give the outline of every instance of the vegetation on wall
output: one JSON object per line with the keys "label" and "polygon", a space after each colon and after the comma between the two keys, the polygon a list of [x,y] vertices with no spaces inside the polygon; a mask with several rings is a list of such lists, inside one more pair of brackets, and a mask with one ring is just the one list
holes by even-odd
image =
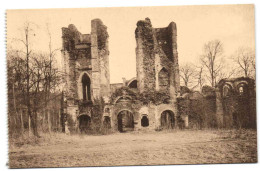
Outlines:
{"label": "vegetation on wall", "polygon": [[107,32],[107,27],[102,25],[98,27],[97,28],[97,35],[98,49],[101,50],[105,48],[106,47],[106,43],[109,36]]}
{"label": "vegetation on wall", "polygon": [[137,96],[137,92],[133,91],[131,88],[125,86],[123,87],[122,87],[118,89],[116,89],[116,90],[113,94],[112,92],[111,99],[111,103],[115,103],[113,102],[117,99],[115,98],[126,95],[130,96],[135,99],[136,99]]}
{"label": "vegetation on wall", "polygon": [[146,91],[144,92],[139,94],[138,99],[144,104],[152,103],[156,105],[163,104],[161,103],[167,104],[169,103],[170,97],[169,93],[168,93],[165,91]]}
{"label": "vegetation on wall", "polygon": [[151,19],[147,18],[143,21],[138,21],[137,23],[136,36],[136,38],[138,34],[142,39],[143,41],[143,46],[147,48],[145,49],[152,51],[154,48],[153,31],[152,25],[150,20]]}
{"label": "vegetation on wall", "polygon": [[143,104],[147,104],[151,103],[157,105],[164,103],[167,104],[169,103],[170,97],[169,93],[168,93],[165,91],[152,91],[154,90],[145,91],[141,93],[133,91],[131,88],[127,87],[123,87],[118,89],[111,95],[111,103],[113,103],[117,97],[123,96],[126,95],[130,96],[134,99],[132,100],[136,100]]}
{"label": "vegetation on wall", "polygon": [[196,99],[192,99],[186,98],[188,99],[178,98],[178,110],[181,116],[182,115],[188,115],[189,117],[189,127],[192,128],[202,129],[203,128],[209,128],[216,127],[215,109],[214,104],[215,106],[215,100],[213,99],[206,99],[203,97],[201,98]]}
{"label": "vegetation on wall", "polygon": [[91,119],[91,129],[93,132],[94,133],[101,133],[102,131],[102,120],[103,114],[105,103],[103,98],[97,98],[93,100],[93,105]]}

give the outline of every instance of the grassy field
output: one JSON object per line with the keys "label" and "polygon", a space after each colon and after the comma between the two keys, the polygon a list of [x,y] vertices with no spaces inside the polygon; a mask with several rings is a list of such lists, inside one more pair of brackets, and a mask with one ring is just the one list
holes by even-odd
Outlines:
{"label": "grassy field", "polygon": [[56,167],[91,166],[106,166],[129,165],[153,165],[176,164],[191,164],[214,163],[253,163],[257,162],[257,146],[256,131],[252,130],[186,130],[180,131],[174,131],[148,132],[141,132],[119,133],[108,135],[99,136],[89,135],[80,135],[48,134],[37,140],[36,142],[31,139],[27,142],[21,141],[10,141],[9,150],[9,167],[14,168]]}

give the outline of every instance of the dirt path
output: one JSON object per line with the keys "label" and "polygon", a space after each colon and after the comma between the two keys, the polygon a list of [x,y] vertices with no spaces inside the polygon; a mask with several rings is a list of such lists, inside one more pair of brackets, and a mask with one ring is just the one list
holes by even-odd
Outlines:
{"label": "dirt path", "polygon": [[40,167],[59,167],[82,166],[100,166],[123,165],[147,165],[170,164],[185,164],[208,163],[240,163],[257,162],[256,143],[256,137],[253,136],[244,138],[223,137],[222,133],[214,131],[175,131],[171,132],[136,133],[119,133],[111,135],[97,136],[61,136],[53,137],[53,140],[47,143],[41,143],[36,146],[29,145],[10,149],[10,161],[9,163],[11,168]]}

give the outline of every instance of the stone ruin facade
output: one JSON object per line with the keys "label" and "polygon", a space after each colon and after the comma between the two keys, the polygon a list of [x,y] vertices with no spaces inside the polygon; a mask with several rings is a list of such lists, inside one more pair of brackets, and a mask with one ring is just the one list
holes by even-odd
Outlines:
{"label": "stone ruin facade", "polygon": [[233,127],[246,128],[256,128],[256,101],[255,80],[249,78],[241,77],[240,78],[230,79],[224,79],[220,81],[217,87],[216,92],[216,115],[218,122],[219,127],[229,128]]}
{"label": "stone ruin facade", "polygon": [[62,44],[63,70],[63,78],[65,83],[64,90],[64,113],[68,114],[72,120],[71,127],[77,128],[82,127],[86,127],[91,121],[91,117],[93,104],[93,100],[102,97],[106,100],[108,100],[110,93],[110,84],[109,61],[108,38],[107,27],[103,24],[101,20],[97,19],[91,21],[91,34],[81,34],[74,25],[70,25],[66,28],[62,28]]}
{"label": "stone ruin facade", "polygon": [[[112,100],[112,105],[110,105],[111,117],[111,125],[113,129],[122,131],[130,129],[136,130],[149,129],[177,128],[177,118],[178,114],[177,105],[177,97],[180,89],[177,44],[177,35],[176,24],[173,22],[168,25],[168,27],[162,28],[153,28],[150,20],[148,19],[142,20],[137,22],[137,27],[135,31],[136,43],[136,65],[137,77],[130,80],[123,79],[123,84],[111,84],[112,95],[116,93],[116,98]],[[167,94],[168,99],[165,101],[160,100],[157,96],[163,96]],[[121,88],[122,92],[116,90],[121,87],[127,87],[131,90]],[[143,96],[147,97],[148,101],[142,100]],[[158,101],[154,103],[150,102],[153,100]],[[153,99],[148,97],[153,95]]]}
{"label": "stone ruin facade", "polygon": [[[177,41],[177,31],[176,24],[172,21],[167,27],[161,28],[153,28],[150,19],[146,18],[137,22],[137,26],[135,31],[136,45],[136,68],[137,76],[127,81],[124,77],[122,83],[110,84],[108,38],[107,28],[99,18],[91,21],[91,34],[81,34],[74,25],[70,25],[66,28],[62,28],[62,36],[63,48],[62,49],[64,78],[65,86],[64,85],[63,113],[70,118],[69,129],[79,131],[90,129],[91,121],[93,125],[94,118],[93,111],[96,99],[103,99],[103,105],[101,113],[101,120],[98,124],[119,132],[134,130],[157,130],[166,129],[187,128],[191,127],[193,121],[192,117],[196,112],[182,109],[192,108],[191,102],[198,99],[203,99],[204,109],[206,104],[211,114],[207,116],[215,119],[214,124],[222,127],[231,126],[234,121],[230,113],[234,113],[232,107],[225,107],[230,105],[223,93],[226,84],[229,84],[229,89],[232,93],[241,90],[234,88],[240,85],[245,86],[245,94],[252,90],[252,81],[248,80],[237,83],[225,80],[219,83],[217,91],[200,93],[182,93],[180,87],[179,66],[178,62]],[[254,92],[245,97],[251,99],[249,106],[255,109],[253,97]],[[255,118],[250,117],[252,122]],[[255,111],[252,111],[252,117]]]}

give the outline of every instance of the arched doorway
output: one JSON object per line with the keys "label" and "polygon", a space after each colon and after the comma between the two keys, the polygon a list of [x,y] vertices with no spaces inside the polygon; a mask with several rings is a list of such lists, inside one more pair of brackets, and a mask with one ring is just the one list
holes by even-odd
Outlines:
{"label": "arched doorway", "polygon": [[129,131],[133,131],[134,129],[134,117],[132,113],[133,112],[131,112],[127,110],[123,110],[120,112],[119,113],[117,117],[118,125],[118,131],[123,132]]}
{"label": "arched doorway", "polygon": [[82,81],[81,79],[82,83],[82,94],[83,100],[89,100],[87,101],[91,100],[91,82],[89,77],[85,72],[83,76],[82,77]]}
{"label": "arched doorway", "polygon": [[87,115],[82,115],[78,117],[79,121],[79,129],[81,133],[86,133],[88,129],[90,129],[91,118]]}
{"label": "arched doorway", "polygon": [[141,119],[141,126],[144,127],[148,127],[149,125],[149,120],[147,116],[148,115],[143,115]]}
{"label": "arched doorway", "polygon": [[175,122],[174,113],[170,110],[166,110],[162,112],[161,115],[161,127],[164,129],[173,129],[175,126]]}

